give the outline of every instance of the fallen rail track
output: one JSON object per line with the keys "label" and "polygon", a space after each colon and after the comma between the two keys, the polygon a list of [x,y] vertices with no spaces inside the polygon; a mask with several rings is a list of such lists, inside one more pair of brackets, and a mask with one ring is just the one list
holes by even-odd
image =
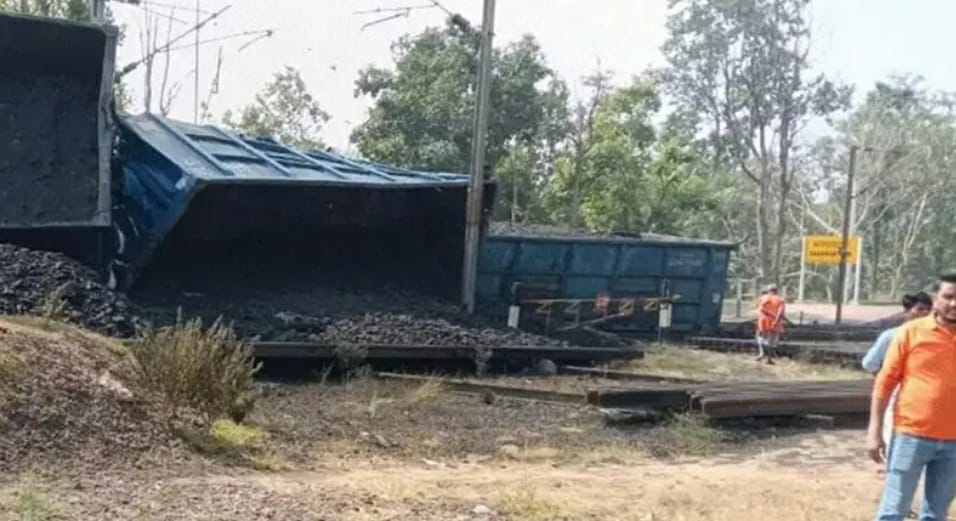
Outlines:
{"label": "fallen rail track", "polygon": [[597,406],[622,409],[631,408],[697,412],[708,418],[717,419],[769,416],[822,415],[844,415],[868,412],[872,385],[871,379],[850,380],[792,382],[740,382],[687,385],[660,383],[630,384],[625,386],[603,387],[588,390],[587,402]]}

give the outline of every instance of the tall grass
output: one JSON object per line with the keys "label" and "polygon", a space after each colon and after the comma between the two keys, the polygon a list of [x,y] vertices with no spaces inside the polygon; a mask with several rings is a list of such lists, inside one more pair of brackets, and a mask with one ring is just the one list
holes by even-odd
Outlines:
{"label": "tall grass", "polygon": [[170,406],[177,411],[188,409],[198,412],[207,424],[224,417],[242,420],[254,402],[254,376],[260,367],[253,359],[253,348],[249,343],[239,339],[232,329],[218,320],[206,329],[198,318],[184,323],[180,320],[175,326],[146,330],[139,342],[134,343],[132,350],[139,363],[140,374],[145,385],[164,396]]}

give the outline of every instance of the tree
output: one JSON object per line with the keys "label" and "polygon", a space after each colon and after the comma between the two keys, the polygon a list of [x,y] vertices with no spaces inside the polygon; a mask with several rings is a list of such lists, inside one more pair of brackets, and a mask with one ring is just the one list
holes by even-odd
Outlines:
{"label": "tree", "polygon": [[640,232],[695,235],[704,232],[706,224],[714,221],[718,191],[711,189],[699,174],[701,160],[692,147],[677,137],[662,139],[654,123],[660,114],[661,102],[656,84],[648,78],[638,78],[629,86],[613,89],[604,81],[610,75],[598,72],[587,81],[594,89],[590,101],[578,104],[566,154],[557,163],[554,176],[549,185],[547,202],[558,222],[575,227],[573,219],[580,214],[584,228],[603,232]]}
{"label": "tree", "polygon": [[948,96],[927,91],[920,78],[903,76],[877,83],[867,94],[864,102],[837,125],[837,135],[820,141],[817,147],[819,173],[814,183],[802,187],[802,191],[827,194],[827,198],[805,210],[811,226],[829,233],[836,233],[843,218],[842,206],[846,193],[847,151],[851,145],[859,146],[850,232],[864,237],[864,261],[869,273],[869,292],[896,298],[907,287],[917,288],[923,285],[925,278],[945,268],[956,259],[955,235],[948,224],[953,210],[945,194],[956,187],[953,171],[956,166],[956,122]]}
{"label": "tree", "polygon": [[[363,70],[356,82],[356,96],[369,96],[374,102],[367,119],[351,135],[363,155],[376,160],[421,169],[456,172],[469,172],[473,126],[478,33],[450,22],[444,29],[430,28],[415,36],[405,36],[393,44],[394,68],[369,67]],[[556,121],[550,114],[566,105],[566,91],[548,66],[536,40],[530,35],[493,52],[487,163],[495,166],[513,145],[531,146],[540,142],[547,133],[545,126]]]}
{"label": "tree", "polygon": [[90,21],[90,14],[88,0],[0,0],[0,11],[9,11],[41,16],[54,17],[77,21]]}
{"label": "tree", "polygon": [[513,140],[508,143],[494,169],[497,185],[497,203],[493,217],[497,220],[505,220],[515,223],[550,223],[550,218],[545,199],[547,187],[554,177],[555,164],[564,152],[569,126],[568,97],[567,86],[561,80],[553,80],[543,95],[544,116],[535,136],[530,140]]}
{"label": "tree", "polygon": [[586,194],[594,181],[594,176],[589,174],[585,162],[591,147],[595,141],[591,139],[598,110],[610,94],[612,87],[611,82],[613,75],[599,68],[583,79],[583,84],[590,89],[590,96],[585,100],[578,100],[570,116],[569,131],[567,139],[570,156],[556,166],[556,172],[561,173],[555,179],[554,189],[552,193],[552,206],[556,206],[553,212],[555,219],[573,229],[580,227],[582,205]]}
{"label": "tree", "polygon": [[793,167],[797,137],[810,118],[832,114],[848,104],[850,91],[828,80],[822,75],[810,76],[807,55],[810,42],[809,24],[805,16],[810,0],[672,0],[668,24],[669,35],[662,49],[669,64],[662,74],[666,91],[675,101],[684,117],[709,137],[715,163],[731,166],[748,180],[754,196],[757,274],[764,279],[778,281],[782,273],[795,171]]}
{"label": "tree", "polygon": [[319,134],[329,116],[308,91],[307,87],[298,70],[287,65],[283,71],[275,74],[273,80],[256,96],[254,102],[242,109],[237,121],[231,111],[227,111],[223,117],[224,124],[236,131],[251,136],[274,137],[286,144],[303,149],[319,149],[324,147]]}

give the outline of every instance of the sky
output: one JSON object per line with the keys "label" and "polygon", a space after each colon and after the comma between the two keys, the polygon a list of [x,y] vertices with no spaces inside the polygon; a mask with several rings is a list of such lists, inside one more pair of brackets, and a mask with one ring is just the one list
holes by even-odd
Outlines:
{"label": "sky", "polygon": [[[250,31],[274,30],[273,35],[241,48],[256,36],[251,35],[201,44],[199,60],[200,100],[207,99],[221,47],[223,56],[220,89],[210,102],[213,123],[228,109],[238,109],[252,101],[255,94],[286,64],[298,68],[312,93],[332,117],[324,128],[322,138],[337,149],[349,152],[350,130],[364,120],[371,100],[354,97],[354,83],[359,70],[370,64],[384,67],[392,63],[390,44],[404,34],[414,34],[429,26],[442,25],[447,15],[438,8],[412,10],[410,15],[363,27],[390,14],[362,14],[357,11],[430,4],[430,0],[199,0],[199,7],[205,14],[229,8],[200,32],[201,42]],[[877,81],[894,74],[915,74],[925,77],[928,88],[956,91],[956,69],[943,54],[956,47],[956,34],[951,23],[956,17],[956,2],[949,0],[817,0],[812,8],[813,40],[811,56],[814,69],[854,86],[859,97]],[[666,36],[667,0],[496,0],[495,45],[504,45],[529,32],[537,38],[550,64],[569,85],[573,96],[586,95],[579,79],[599,67],[613,71],[619,84],[649,68],[665,63],[658,49]],[[157,13],[163,41],[170,13],[176,20],[171,27],[174,36],[186,31],[195,19],[196,0],[141,0],[148,8],[110,3],[118,24],[126,25],[126,37],[116,57],[120,67],[143,57],[142,30],[148,13]],[[172,118],[193,121],[195,55],[192,34],[180,43],[185,47],[171,53],[169,83],[182,85],[169,113]],[[441,0],[442,5],[480,25],[482,0]],[[142,110],[143,75],[140,69],[128,78],[134,99],[133,111]]]}

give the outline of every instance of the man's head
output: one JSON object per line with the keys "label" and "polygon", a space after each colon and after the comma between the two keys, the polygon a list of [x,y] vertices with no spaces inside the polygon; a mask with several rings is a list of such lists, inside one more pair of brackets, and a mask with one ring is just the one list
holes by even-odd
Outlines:
{"label": "man's head", "polygon": [[918,318],[928,315],[932,311],[933,305],[933,300],[931,296],[924,292],[919,292],[915,294],[908,294],[904,295],[902,302],[904,310],[904,314],[907,320]]}
{"label": "man's head", "polygon": [[937,290],[934,299],[934,307],[938,320],[956,328],[956,271],[949,271],[940,275],[937,285]]}
{"label": "man's head", "polygon": [[770,284],[765,287],[764,292],[766,294],[771,294],[775,295],[778,293],[778,289],[776,285],[774,284]]}

